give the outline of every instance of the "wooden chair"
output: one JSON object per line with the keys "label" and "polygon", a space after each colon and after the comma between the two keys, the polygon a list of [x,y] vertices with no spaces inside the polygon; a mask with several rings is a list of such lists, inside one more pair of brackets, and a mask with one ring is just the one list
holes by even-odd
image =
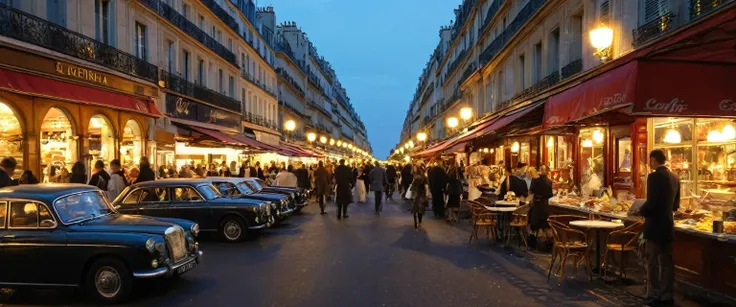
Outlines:
{"label": "wooden chair", "polygon": [[[528,224],[528,213],[531,205],[526,205],[516,209],[512,215],[512,219],[509,225],[509,231],[506,231],[506,245],[509,245],[511,237],[518,235],[520,238],[519,242],[521,243],[523,241],[526,251],[529,251],[527,239],[528,234],[527,230]],[[512,230],[516,229],[518,230],[515,234]]]}
{"label": "wooden chair", "polygon": [[548,274],[548,281],[549,279],[555,262],[558,257],[561,259],[558,270],[558,285],[560,285],[563,277],[565,265],[569,257],[575,257],[574,269],[574,273],[577,274],[577,268],[580,262],[583,261],[587,269],[590,281],[592,276],[590,260],[588,256],[589,252],[589,247],[587,243],[587,237],[584,232],[571,228],[567,225],[555,220],[547,219],[552,230],[554,242],[550,267]]}
{"label": "wooden chair", "polygon": [[489,206],[495,206],[495,199],[493,199],[486,197],[480,196],[482,197],[476,198],[478,199],[474,200],[482,205]]}
{"label": "wooden chair", "polygon": [[610,232],[606,241],[606,249],[603,258],[604,277],[607,277],[607,270],[608,264],[607,259],[609,253],[620,252],[619,265],[619,271],[621,278],[626,278],[626,270],[628,263],[628,252],[635,252],[638,247],[638,239],[643,229],[644,222],[642,220],[638,220],[625,228]]}
{"label": "wooden chair", "polygon": [[586,219],[585,217],[574,215],[552,215],[548,217],[548,221],[556,221],[561,223],[565,225],[569,225],[569,222],[573,221]]}
{"label": "wooden chair", "polygon": [[472,243],[473,238],[475,238],[476,242],[475,244],[477,248],[478,238],[478,233],[485,227],[487,235],[490,239],[496,237],[496,215],[483,207],[483,205],[475,201],[468,201],[468,205],[471,213],[471,219],[473,226],[473,230],[470,236],[469,243]]}

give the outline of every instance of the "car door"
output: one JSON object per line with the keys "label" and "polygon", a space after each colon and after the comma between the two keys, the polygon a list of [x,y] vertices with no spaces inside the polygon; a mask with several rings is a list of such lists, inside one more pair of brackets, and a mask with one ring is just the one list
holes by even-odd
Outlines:
{"label": "car door", "polygon": [[67,272],[64,265],[60,265],[70,260],[72,256],[68,252],[65,231],[58,224],[49,207],[40,202],[21,200],[12,200],[8,203],[8,211],[7,228],[1,238],[4,256],[10,261],[3,263],[10,283],[34,284],[70,285],[74,283],[74,277]]}
{"label": "car door", "polygon": [[146,187],[141,189],[140,195],[138,199],[138,205],[137,214],[148,216],[161,217],[168,217],[172,214],[169,211],[170,202],[169,191],[169,187]]}
{"label": "car door", "polygon": [[171,217],[179,218],[194,221],[199,223],[201,229],[205,229],[210,230],[217,229],[216,223],[212,220],[212,216],[210,207],[200,193],[192,186],[179,186],[171,188],[171,205],[170,209]]}
{"label": "car door", "polygon": [[143,189],[139,188],[131,191],[125,196],[123,198],[116,209],[123,214],[141,214],[140,211],[141,206],[139,206],[140,197]]}

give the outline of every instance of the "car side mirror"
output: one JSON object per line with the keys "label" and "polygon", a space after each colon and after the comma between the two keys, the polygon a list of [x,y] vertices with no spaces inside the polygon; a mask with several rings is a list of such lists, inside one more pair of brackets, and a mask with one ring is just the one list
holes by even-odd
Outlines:
{"label": "car side mirror", "polygon": [[56,227],[56,222],[52,220],[47,219],[42,221],[41,221],[39,225],[41,229],[42,228],[52,228]]}

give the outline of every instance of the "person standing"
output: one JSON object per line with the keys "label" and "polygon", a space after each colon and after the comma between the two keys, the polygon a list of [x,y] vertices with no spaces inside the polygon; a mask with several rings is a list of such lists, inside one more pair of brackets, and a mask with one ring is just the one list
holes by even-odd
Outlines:
{"label": "person standing", "polygon": [[382,208],[382,204],[384,187],[388,184],[388,182],[386,174],[386,170],[377,162],[375,167],[370,171],[369,175],[370,187],[374,194],[375,214],[380,215]]}
{"label": "person standing", "polygon": [[110,175],[104,170],[104,162],[101,160],[97,160],[92,171],[93,173],[88,183],[90,185],[98,187],[101,190],[107,192],[110,179]]}
{"label": "person standing", "polygon": [[363,177],[366,194],[366,198],[369,197],[367,193],[369,190],[370,192],[370,186],[369,173],[372,171],[373,167],[372,163],[370,161],[366,161],[364,164],[363,171]]}
{"label": "person standing", "polygon": [[528,187],[525,181],[521,179],[524,175],[526,171],[526,163],[518,162],[516,166],[516,172],[512,175],[510,171],[506,172],[509,176],[501,183],[500,192],[498,196],[500,200],[503,200],[508,192],[513,192],[516,197],[522,201],[527,197],[529,192]]}
{"label": "person standing", "polygon": [[401,178],[402,194],[402,198],[406,200],[406,193],[408,190],[413,180],[413,172],[411,163],[407,163],[403,168],[401,171]]}
{"label": "person standing", "polygon": [[4,157],[0,163],[0,188],[10,186],[16,185],[13,180],[12,176],[17,166],[17,161],[12,157]]}
{"label": "person standing", "polygon": [[81,161],[77,161],[72,167],[72,172],[69,181],[71,183],[87,184],[86,173],[86,169],[84,163]]}
{"label": "person standing", "polygon": [[444,169],[444,164],[442,160],[439,160],[436,165],[429,170],[428,174],[429,186],[431,194],[432,200],[432,207],[434,214],[435,218],[444,218],[444,209],[445,205],[444,196],[444,191],[446,187],[447,183],[447,175]]}
{"label": "person standing", "polygon": [[350,168],[345,165],[345,160],[341,159],[339,162],[340,165],[336,167],[334,173],[336,184],[336,201],[338,208],[338,213],[337,218],[340,219],[349,217],[347,214],[347,207],[352,201],[352,190],[356,183],[354,179]]}
{"label": "person standing", "polygon": [[305,189],[309,189],[310,187],[309,172],[306,167],[306,164],[302,163],[300,168],[296,170],[296,175],[299,189],[300,188]]}
{"label": "person standing", "polygon": [[446,206],[449,210],[449,216],[448,221],[453,222],[457,222],[460,204],[463,191],[462,186],[462,181],[460,177],[459,170],[455,165],[451,165],[448,172],[448,181],[445,191],[447,195],[447,202]]}
{"label": "person standing", "polygon": [[138,183],[148,181],[154,181],[155,179],[155,174],[151,167],[151,166],[147,158],[148,157],[141,157],[140,160],[140,169],[138,175],[135,180],[134,183]]}
{"label": "person standing", "polygon": [[356,169],[359,174],[356,180],[355,191],[355,195],[357,199],[357,202],[362,203],[366,203],[366,195],[369,182],[368,181],[368,175],[366,172],[366,167],[358,166]]}
{"label": "person standing", "polygon": [[320,206],[321,212],[320,214],[326,214],[325,210],[327,197],[331,193],[330,186],[331,176],[328,171],[324,166],[323,161],[319,161],[318,166],[314,173],[316,195],[319,206]]}
{"label": "person standing", "polygon": [[128,184],[123,170],[121,164],[120,160],[115,159],[110,162],[110,180],[108,184],[107,194],[109,201],[114,201],[119,194],[123,191]]}
{"label": "person standing", "polygon": [[647,176],[647,198],[638,213],[645,218],[643,236],[646,241],[647,279],[647,304],[659,306],[663,305],[674,306],[673,294],[674,288],[674,267],[672,255],[673,250],[672,243],[674,236],[674,228],[673,213],[679,209],[680,201],[680,184],[678,178],[665,166],[666,156],[663,150],[653,150],[649,156],[649,166],[655,171]]}
{"label": "person standing", "polygon": [[22,174],[18,181],[19,184],[39,184],[39,181],[33,173],[29,170],[25,170]]}
{"label": "person standing", "polygon": [[283,169],[278,173],[273,182],[273,186],[290,187],[297,187],[298,183],[297,176],[293,173],[293,169],[292,165],[289,165],[288,168]]}
{"label": "person standing", "polygon": [[[548,169],[546,166],[542,166],[538,174],[534,168],[529,168],[529,175],[532,179],[529,191],[529,197],[531,205],[529,208],[528,217],[528,223],[532,233],[536,233],[540,231],[544,231],[550,228],[547,220],[549,217],[549,200],[553,195],[553,182],[547,177]],[[552,236],[546,235],[547,245],[545,249],[551,248],[552,241],[549,240]],[[540,246],[539,241],[536,237],[531,245]]]}
{"label": "person standing", "polygon": [[410,183],[411,187],[411,191],[413,195],[411,212],[412,212],[414,220],[414,227],[417,228],[421,227],[422,219],[428,205],[428,201],[427,197],[428,191],[427,192],[428,178],[424,175],[424,171],[421,166],[417,166],[412,175],[413,181]]}

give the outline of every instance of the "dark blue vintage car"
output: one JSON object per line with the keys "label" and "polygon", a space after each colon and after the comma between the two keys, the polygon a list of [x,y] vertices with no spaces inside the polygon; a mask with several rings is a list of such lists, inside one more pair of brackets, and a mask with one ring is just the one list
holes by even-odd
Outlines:
{"label": "dark blue vintage car", "polygon": [[293,199],[296,207],[296,212],[301,210],[308,205],[309,195],[310,191],[302,188],[294,187],[270,186],[264,181],[258,178],[248,177],[250,178],[244,178],[246,183],[255,191],[258,192],[274,193],[279,194],[286,195]]}
{"label": "dark blue vintage car", "polygon": [[197,223],[185,220],[119,214],[98,188],[87,185],[73,184],[44,184],[40,185],[24,185],[0,189],[0,288],[35,287],[82,287],[93,297],[102,302],[113,303],[125,300],[131,292],[134,280],[161,278],[182,274],[197,266],[202,256],[195,238],[200,230]]}
{"label": "dark blue vintage car", "polygon": [[274,204],[272,211],[277,219],[281,218],[282,219],[294,212],[296,205],[296,200],[287,195],[262,191],[258,192],[253,190],[245,181],[245,178],[237,177],[208,177],[200,180],[202,180],[210,183],[218,189],[220,193],[226,196],[270,201]]}
{"label": "dark blue vintage car", "polygon": [[127,214],[136,214],[160,217],[180,218],[195,221],[200,224],[201,232],[216,232],[223,240],[232,242],[239,241],[246,237],[270,226],[274,221],[271,211],[272,204],[268,201],[225,197],[213,186],[208,182],[197,179],[180,178],[151,181],[135,184],[128,187],[117,197],[113,203],[119,212]]}

